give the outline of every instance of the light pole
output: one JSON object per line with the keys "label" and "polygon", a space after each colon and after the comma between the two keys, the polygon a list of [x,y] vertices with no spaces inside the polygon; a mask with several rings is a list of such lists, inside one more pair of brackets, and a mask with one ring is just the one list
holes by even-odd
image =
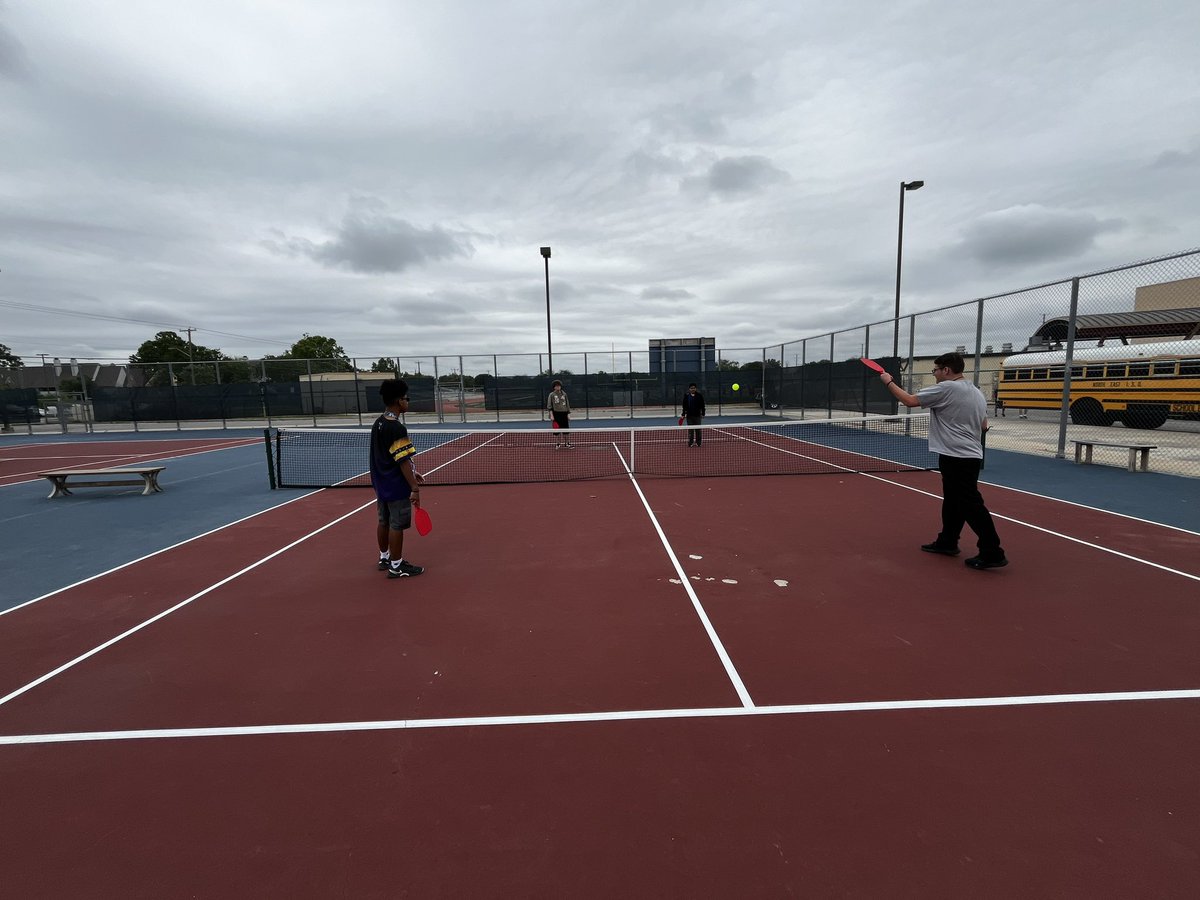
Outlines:
{"label": "light pole", "polygon": [[905,192],[918,190],[925,185],[921,179],[908,182],[901,182],[900,187],[898,236],[896,273],[894,319],[893,358],[898,358],[898,340],[900,320],[900,300],[903,234]]}
{"label": "light pole", "polygon": [[540,248],[540,253],[544,259],[545,271],[546,309],[547,327],[548,369],[551,379],[553,377],[551,326],[550,301],[549,274],[548,268],[551,255],[551,247],[545,246]]}

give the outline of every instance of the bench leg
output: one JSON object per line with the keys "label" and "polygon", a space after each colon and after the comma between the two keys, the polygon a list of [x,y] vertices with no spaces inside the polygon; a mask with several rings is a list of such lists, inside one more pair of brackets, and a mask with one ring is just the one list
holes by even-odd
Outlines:
{"label": "bench leg", "polygon": [[1128,465],[1128,470],[1131,472],[1136,472],[1136,464],[1138,452],[1136,448],[1132,448],[1129,450]]}
{"label": "bench leg", "polygon": [[143,473],[143,477],[145,484],[142,493],[143,496],[156,492],[162,492],[162,488],[157,484],[157,472]]}
{"label": "bench leg", "polygon": [[1081,464],[1081,457],[1083,445],[1076,443],[1075,447],[1074,460],[1075,464]]}
{"label": "bench leg", "polygon": [[1145,449],[1140,451],[1141,459],[1141,464],[1140,469],[1144,472],[1148,470],[1149,449]]}
{"label": "bench leg", "polygon": [[65,478],[52,478],[51,480],[53,487],[52,492],[48,495],[48,499],[52,499],[59,496],[70,495],[71,493],[67,488],[65,482]]}

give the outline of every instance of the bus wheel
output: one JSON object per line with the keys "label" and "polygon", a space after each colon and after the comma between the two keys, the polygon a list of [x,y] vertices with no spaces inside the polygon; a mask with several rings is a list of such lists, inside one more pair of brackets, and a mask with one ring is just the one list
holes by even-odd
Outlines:
{"label": "bus wheel", "polygon": [[1168,417],[1168,409],[1165,405],[1147,404],[1130,404],[1123,416],[1123,420],[1126,426],[1134,428],[1147,429],[1156,429],[1165,423]]}
{"label": "bus wheel", "polygon": [[1099,402],[1092,398],[1083,398],[1070,405],[1070,415],[1073,424],[1082,425],[1109,425],[1111,421]]}

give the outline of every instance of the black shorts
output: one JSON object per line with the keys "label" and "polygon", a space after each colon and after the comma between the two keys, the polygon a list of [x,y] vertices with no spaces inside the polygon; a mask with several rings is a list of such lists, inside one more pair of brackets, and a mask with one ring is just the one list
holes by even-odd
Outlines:
{"label": "black shorts", "polygon": [[554,422],[556,423],[559,429],[569,429],[569,412],[563,412],[553,411],[552,414]]}
{"label": "black shorts", "polygon": [[381,524],[386,524],[390,530],[405,530],[410,527],[412,514],[411,495],[400,500],[388,501],[377,500],[378,519]]}

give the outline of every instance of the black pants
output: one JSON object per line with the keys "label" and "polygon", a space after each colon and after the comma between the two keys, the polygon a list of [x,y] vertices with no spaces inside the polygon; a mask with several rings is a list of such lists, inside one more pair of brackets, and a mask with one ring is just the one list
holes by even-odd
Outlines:
{"label": "black pants", "polygon": [[[688,429],[688,445],[695,443],[698,447],[701,443],[702,429]],[[685,418],[688,425],[701,425],[702,417],[698,415],[694,416],[690,415]]]}
{"label": "black pants", "polygon": [[939,468],[943,484],[942,530],[938,537],[938,543],[947,546],[957,546],[964,524],[969,525],[976,535],[980,555],[990,558],[1003,557],[1003,550],[991,516],[978,489],[978,481],[982,461],[978,459],[953,457],[939,454]]}

